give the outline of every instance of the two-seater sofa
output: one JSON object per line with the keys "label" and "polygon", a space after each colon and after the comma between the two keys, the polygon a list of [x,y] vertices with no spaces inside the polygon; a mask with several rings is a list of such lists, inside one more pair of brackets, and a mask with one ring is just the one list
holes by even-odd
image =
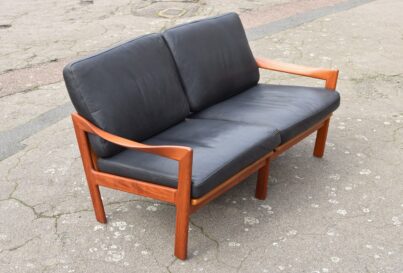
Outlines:
{"label": "two-seater sofa", "polygon": [[[323,156],[330,116],[339,105],[339,95],[335,90],[338,71],[303,67],[253,57],[238,14],[233,13],[177,26],[159,34],[152,34],[131,40],[99,53],[73,62],[66,66],[63,72],[68,92],[77,111],[72,117],[87,180],[97,220],[106,224],[106,218],[98,186],[111,188],[153,198],[176,205],[175,256],[184,260],[187,254],[188,227],[190,214],[257,171],[256,198],[266,199],[270,160],[313,132],[317,131],[314,155],[318,157]],[[286,72],[326,80],[326,88],[263,84],[259,83],[259,68]]]}

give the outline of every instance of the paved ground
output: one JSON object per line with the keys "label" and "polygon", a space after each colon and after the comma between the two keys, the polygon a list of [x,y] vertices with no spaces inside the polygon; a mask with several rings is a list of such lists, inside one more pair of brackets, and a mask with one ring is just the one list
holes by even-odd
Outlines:
{"label": "paved ground", "polygon": [[[127,1],[43,1],[29,2],[5,0],[0,2],[0,112],[2,120],[0,130],[0,272],[342,272],[403,272],[403,94],[403,22],[401,18],[403,2],[399,0],[366,1],[362,0],[338,1],[334,0],[270,1]],[[255,54],[281,60],[314,66],[337,67],[341,70],[339,89],[342,95],[342,104],[332,120],[325,159],[311,157],[313,137],[306,140],[272,163],[268,200],[261,202],[253,198],[255,176],[249,179],[192,216],[188,260],[183,262],[172,257],[175,207],[148,199],[108,190],[102,190],[109,221],[107,225],[97,224],[93,214],[77,148],[68,114],[72,110],[60,73],[64,63],[72,58],[137,35],[160,30],[177,23],[233,10],[239,12],[246,27]],[[271,73],[263,73],[263,82],[320,85],[320,82]]]}

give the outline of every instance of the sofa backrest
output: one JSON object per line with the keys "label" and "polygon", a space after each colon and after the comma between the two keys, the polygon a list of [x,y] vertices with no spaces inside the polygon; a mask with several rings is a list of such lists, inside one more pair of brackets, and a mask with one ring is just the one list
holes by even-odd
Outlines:
{"label": "sofa backrest", "polygon": [[189,101],[190,107],[192,112],[196,112],[239,93],[252,86],[256,85],[259,79],[259,71],[249,45],[241,22],[239,16],[235,13],[231,13],[220,16],[197,21],[174,27],[165,31],[163,35],[172,53],[179,71],[180,76]]}
{"label": "sofa backrest", "polygon": [[[182,88],[175,64],[169,49],[160,34],[150,34],[121,44],[97,54],[68,64],[64,69],[63,74],[70,97],[78,113],[105,131],[136,141],[141,141],[154,135],[185,119],[190,112],[188,103],[184,92]],[[91,146],[99,157],[110,157],[123,149],[97,137],[90,136]]]}

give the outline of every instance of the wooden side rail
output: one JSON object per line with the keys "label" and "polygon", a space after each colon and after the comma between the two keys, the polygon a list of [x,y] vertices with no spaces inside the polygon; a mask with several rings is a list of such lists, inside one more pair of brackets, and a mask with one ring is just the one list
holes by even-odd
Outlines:
{"label": "wooden side rail", "polygon": [[325,87],[330,90],[335,90],[336,88],[339,70],[334,70],[322,68],[315,68],[302,66],[294,64],[285,63],[278,61],[268,59],[264,58],[256,58],[256,62],[259,68],[291,74],[297,75],[319,79],[325,80],[326,82]]}

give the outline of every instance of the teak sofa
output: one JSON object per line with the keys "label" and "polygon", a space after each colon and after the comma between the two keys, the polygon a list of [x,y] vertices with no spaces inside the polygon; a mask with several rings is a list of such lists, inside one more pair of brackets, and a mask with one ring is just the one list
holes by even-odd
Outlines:
{"label": "teak sofa", "polygon": [[[314,156],[323,157],[330,117],[340,102],[339,94],[335,91],[338,71],[319,68],[309,68],[260,58],[254,59],[238,14],[231,13],[178,26],[167,30],[160,34],[150,34],[121,44],[92,56],[75,61],[66,66],[63,72],[66,85],[72,101],[78,113],[71,114],[97,221],[106,224],[106,219],[99,186],[111,188],[148,197],[175,204],[176,214],[175,256],[186,260],[187,250],[189,215],[257,171],[256,198],[264,200],[266,196],[270,161],[307,136],[317,131]],[[259,68],[272,70],[326,80],[325,88],[259,84]]]}

